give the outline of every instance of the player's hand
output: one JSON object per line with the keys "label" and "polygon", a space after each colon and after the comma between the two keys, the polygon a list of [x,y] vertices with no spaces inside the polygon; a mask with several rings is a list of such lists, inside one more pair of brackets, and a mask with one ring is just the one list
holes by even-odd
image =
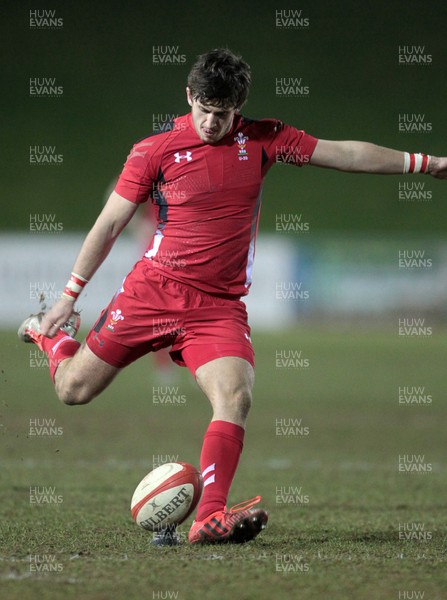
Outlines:
{"label": "player's hand", "polygon": [[430,160],[429,173],[432,176],[441,179],[447,179],[447,157],[438,157],[432,156]]}
{"label": "player's hand", "polygon": [[74,311],[74,303],[71,301],[62,297],[43,317],[40,326],[41,332],[45,337],[53,338],[57,333],[60,327],[64,325]]}

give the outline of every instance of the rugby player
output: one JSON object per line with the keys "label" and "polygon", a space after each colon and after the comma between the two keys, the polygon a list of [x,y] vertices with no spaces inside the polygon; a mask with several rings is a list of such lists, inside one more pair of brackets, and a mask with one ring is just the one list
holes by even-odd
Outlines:
{"label": "rugby player", "polygon": [[[275,119],[252,120],[239,113],[248,96],[251,79],[250,66],[230,50],[221,48],[199,56],[187,78],[186,98],[192,110],[158,132],[134,144],[114,190],[85,240],[61,299],[45,314],[30,315],[19,328],[19,338],[34,343],[50,356],[50,373],[59,399],[69,405],[86,404],[103,391],[124,367],[147,353],[169,347],[172,361],[188,368],[211,403],[213,415],[203,441],[200,463],[205,489],[189,534],[189,543],[245,542],[255,538],[268,522],[267,512],[257,506],[260,496],[227,510],[226,503],[242,450],[247,416],[251,405],[254,376],[254,356],[245,306],[242,300],[250,288],[261,199],[262,182],[270,167],[280,160],[299,167],[309,165],[348,172],[389,174],[424,173],[441,178],[447,177],[447,158],[403,152],[360,141],[332,141],[320,139]],[[157,226],[142,258],[134,266],[81,345],[74,337],[79,327],[79,315],[74,310],[74,302],[108,254],[119,234],[131,219],[140,203],[152,201],[157,215]],[[160,324],[172,323],[172,328],[160,334]]]}

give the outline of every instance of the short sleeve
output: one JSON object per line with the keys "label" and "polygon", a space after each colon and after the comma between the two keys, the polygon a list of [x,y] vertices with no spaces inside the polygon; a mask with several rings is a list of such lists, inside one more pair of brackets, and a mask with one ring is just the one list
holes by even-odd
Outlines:
{"label": "short sleeve", "polygon": [[130,201],[138,204],[147,201],[153,191],[155,175],[152,171],[151,151],[152,141],[144,140],[134,145],[128,157],[115,187],[115,191],[120,195]]}
{"label": "short sleeve", "polygon": [[271,131],[264,146],[267,157],[267,168],[276,163],[282,163],[289,164],[300,167],[309,163],[318,141],[318,139],[306,133],[305,131],[297,129],[280,121],[271,120]]}

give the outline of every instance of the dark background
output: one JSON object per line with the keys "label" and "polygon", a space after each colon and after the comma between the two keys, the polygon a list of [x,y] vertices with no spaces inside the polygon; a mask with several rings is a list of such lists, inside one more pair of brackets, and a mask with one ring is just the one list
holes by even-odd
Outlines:
{"label": "dark background", "polygon": [[[153,114],[184,113],[189,110],[184,93],[186,76],[197,55],[217,46],[227,46],[241,54],[253,68],[253,87],[243,113],[254,118],[277,117],[320,138],[366,140],[404,150],[446,155],[447,54],[446,33],[447,2],[400,1],[324,2],[257,1],[203,2],[192,1],[102,3],[81,1],[66,3],[57,2],[36,6],[36,2],[3,2],[2,99],[5,107],[2,125],[1,229],[28,230],[30,213],[54,213],[66,231],[89,229],[114,177],[118,174],[133,142],[151,133]],[[322,170],[277,166],[271,171],[265,185],[261,230],[273,230],[276,212],[302,212],[303,220],[311,223],[312,232],[441,233],[447,228],[445,202],[447,190],[446,183],[427,179],[434,200],[429,203],[403,203],[398,201],[398,183],[404,178],[343,174]],[[301,77],[310,88],[310,98],[283,98],[275,95],[275,77]],[[399,66],[398,45],[424,45],[433,58],[431,66]],[[64,90],[62,98],[32,98],[29,93],[29,77],[54,77]],[[29,9],[55,9],[64,22],[63,29],[39,30],[29,28]],[[62,166],[30,166],[29,145],[54,145],[63,156]],[[433,126],[433,133],[398,133],[399,113],[424,113]],[[152,65],[153,45],[175,45],[188,59],[183,66]],[[310,28],[285,30],[275,27],[275,10],[300,9],[310,22]]]}

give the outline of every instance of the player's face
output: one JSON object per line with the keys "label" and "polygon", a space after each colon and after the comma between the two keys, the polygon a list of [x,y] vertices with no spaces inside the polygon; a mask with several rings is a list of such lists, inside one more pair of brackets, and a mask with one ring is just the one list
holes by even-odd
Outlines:
{"label": "player's face", "polygon": [[192,118],[195,129],[200,138],[204,143],[211,144],[216,143],[220,140],[230,131],[236,109],[234,108],[225,108],[203,103],[198,100],[192,98],[189,88],[187,88],[187,97],[189,105],[192,107]]}

